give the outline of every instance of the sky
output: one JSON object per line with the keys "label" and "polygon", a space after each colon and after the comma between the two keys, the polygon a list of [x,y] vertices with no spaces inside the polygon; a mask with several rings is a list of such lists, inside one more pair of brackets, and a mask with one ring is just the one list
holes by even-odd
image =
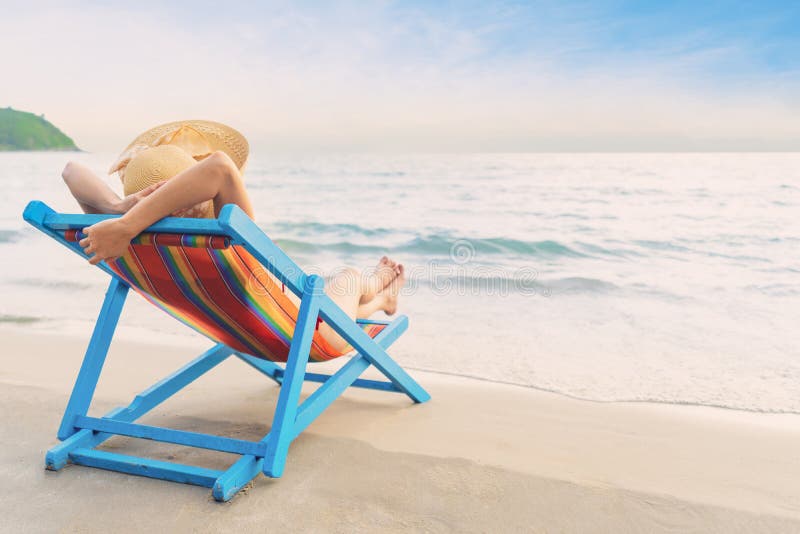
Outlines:
{"label": "sky", "polygon": [[368,2],[153,2],[149,1],[0,2],[0,105],[43,114],[88,151],[119,151],[142,130],[161,123],[190,117],[226,122],[246,134],[254,150],[283,151],[431,152],[800,150],[800,1],[696,1]]}

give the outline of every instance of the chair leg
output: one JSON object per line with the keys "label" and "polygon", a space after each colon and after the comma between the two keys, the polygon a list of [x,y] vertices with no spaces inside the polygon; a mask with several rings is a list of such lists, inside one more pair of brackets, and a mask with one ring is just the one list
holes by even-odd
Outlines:
{"label": "chair leg", "polygon": [[[128,406],[116,408],[104,416],[105,419],[127,422],[133,422],[153,409],[223,361],[229,356],[231,351],[225,346],[218,344],[202,354],[170,375],[159,381],[137,395]],[[107,440],[112,434],[97,432],[83,428],[48,451],[46,455],[46,467],[50,470],[58,470],[68,463],[71,453],[78,449],[83,448],[92,449]]]}
{"label": "chair leg", "polygon": [[311,275],[306,278],[297,321],[286,364],[282,387],[278,400],[271,430],[265,439],[267,444],[263,467],[264,474],[271,477],[280,477],[283,471],[289,446],[293,436],[293,428],[295,423],[299,399],[319,311],[319,301],[322,294],[323,281],[319,276]]}
{"label": "chair leg", "polygon": [[[372,339],[347,316],[333,301],[326,297],[322,299],[320,306],[320,313],[324,320],[374,366],[380,371],[399,389],[405,393],[416,403],[422,403],[430,400],[430,395],[398,364],[389,356],[383,347]],[[407,318],[403,317],[395,320],[407,322]]]}
{"label": "chair leg", "polygon": [[239,492],[242,488],[256,477],[262,470],[263,460],[252,455],[244,455],[220,476],[216,480],[212,488],[212,495],[216,501],[228,501]]}
{"label": "chair leg", "polygon": [[79,415],[86,415],[90,406],[98,380],[117,324],[128,292],[128,286],[113,277],[107,291],[77,378],[58,431],[58,439],[63,441],[78,431],[73,425],[74,418]]}

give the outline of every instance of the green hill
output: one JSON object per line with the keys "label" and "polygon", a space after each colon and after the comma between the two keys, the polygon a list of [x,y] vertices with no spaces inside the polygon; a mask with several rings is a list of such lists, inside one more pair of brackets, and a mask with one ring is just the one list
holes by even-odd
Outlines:
{"label": "green hill", "polygon": [[38,116],[33,113],[18,111],[9,107],[0,109],[0,151],[33,150],[70,150],[75,151],[79,150],[71,138],[66,135],[42,116]]}

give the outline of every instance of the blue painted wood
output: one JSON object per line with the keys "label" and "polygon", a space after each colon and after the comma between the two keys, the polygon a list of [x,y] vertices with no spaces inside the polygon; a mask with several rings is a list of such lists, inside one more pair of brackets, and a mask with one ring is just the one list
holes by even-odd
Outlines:
{"label": "blue painted wood", "polygon": [[[119,215],[93,214],[59,214],[42,201],[30,201],[23,212],[23,218],[27,222],[82,257],[88,259],[78,243],[65,240],[61,232],[71,229],[81,230],[98,222],[105,220],[119,217]],[[201,219],[168,217],[157,222],[147,228],[145,232],[180,233],[209,235],[225,235],[225,231],[221,227],[217,219]],[[105,262],[101,262],[97,266],[113,277],[117,276]]]}
{"label": "blue painted wood", "polygon": [[262,472],[263,466],[263,459],[250,455],[243,456],[226,471],[218,477],[213,486],[212,490],[212,494],[215,500],[220,501],[228,501],[247,484]]}
{"label": "blue painted wood", "polygon": [[134,421],[184,388],[231,356],[232,350],[223,344],[217,344],[171,374],[151,386],[137,395],[129,406],[125,408],[117,419],[123,421]]}
{"label": "blue painted wood", "polygon": [[[227,230],[228,235],[244,246],[269,270],[297,295],[302,296],[301,284],[303,272],[276,244],[269,239],[241,209],[234,205],[227,205],[221,210],[219,218],[221,226]],[[400,389],[406,393],[414,402],[421,403],[430,399],[430,395],[393,360],[328,297],[323,295],[320,313],[324,320],[366,357]],[[287,270],[292,276],[283,276]]]}
{"label": "blue painted wood", "polygon": [[[46,204],[38,200],[32,200],[26,207],[22,215],[23,219],[43,233],[48,235],[84,259],[88,259],[80,245],[67,240],[58,232],[44,224],[45,219],[50,216],[59,215]],[[113,277],[116,277],[116,273],[109,268],[103,260],[96,266],[98,267]]]}
{"label": "blue painted wood", "polygon": [[[223,344],[218,344],[213,347],[165,378],[156,383],[136,396],[132,402],[126,407],[119,407],[106,414],[104,418],[122,421],[132,422],[148,412],[223,361],[230,356],[231,350]],[[97,446],[112,436],[111,434],[81,430],[47,451],[45,462],[47,469],[57,470],[63,467],[67,462],[69,453],[78,448],[89,448]]]}
{"label": "blue painted wood", "polygon": [[295,421],[301,389],[319,312],[319,302],[323,295],[323,281],[318,275],[311,275],[306,278],[295,329],[286,365],[283,385],[278,400],[269,437],[266,441],[267,447],[264,459],[263,471],[267,476],[278,477],[282,474],[289,445],[293,437],[292,427]]}
{"label": "blue painted wood", "polygon": [[391,323],[391,321],[376,320],[366,319],[356,319],[356,323],[360,325],[387,325]]}
{"label": "blue painted wood", "polygon": [[181,464],[119,454],[93,449],[78,449],[70,454],[70,461],[76,464],[116,471],[134,475],[160,479],[207,487],[212,487],[215,482],[222,472],[215,470]]}
{"label": "blue painted wood", "polygon": [[[279,384],[283,384],[284,369],[273,362],[241,353],[235,353],[240,359]],[[404,393],[391,382],[361,379],[358,379],[350,385],[354,387]],[[333,376],[328,374],[306,372],[304,376],[304,381],[309,382],[324,382]]]}
{"label": "blue painted wood", "polygon": [[246,454],[258,456],[264,456],[265,443],[248,441],[207,434],[125,422],[109,419],[84,416],[77,416],[74,421],[79,428],[112,434],[189,446],[237,454]]}
{"label": "blue painted wood", "polygon": [[[385,350],[407,327],[407,318],[401,317],[390,323],[366,320],[353,321],[322,292],[322,280],[316,276],[308,276],[237,207],[224,206],[218,220],[163,219],[145,231],[156,232],[226,235],[243,246],[302,300],[286,369],[267,361],[236,353],[239,358],[284,386],[280,394],[271,432],[259,442],[255,442],[130,423],[228,357],[234,351],[222,345],[218,345],[136,397],[129,406],[113,410],[103,418],[90,418],[86,414],[122,303],[115,297],[107,296],[94,335],[80,374],[65,418],[70,436],[47,453],[47,467],[57,470],[68,461],[140,475],[213,487],[213,496],[219,500],[228,500],[260,472],[276,477],[282,474],[290,442],[336,399],[349,386],[404,392],[417,402],[425,402],[429,395],[389,357]],[[116,434],[244,454],[227,471],[223,472],[98,451],[91,448]],[[317,316],[322,317],[360,353],[333,375],[305,372]],[[75,252],[85,257],[78,244],[67,242],[59,232],[66,229],[80,229],[112,216],[58,214],[41,202],[33,201],[25,209],[24,219]],[[324,382],[301,406],[297,406],[303,380]],[[357,378],[371,363],[389,378],[390,382]],[[389,324],[374,341],[358,326],[365,324]],[[102,262],[99,267],[112,275],[114,293],[127,291],[127,286]],[[76,424],[91,427],[77,430]]]}
{"label": "blue painted wood", "polygon": [[46,232],[44,225],[44,219],[49,215],[56,214],[56,212],[42,201],[35,200],[29,202],[26,206],[23,212],[23,219],[30,224]]}
{"label": "blue painted wood", "polygon": [[137,395],[131,403],[120,412],[116,419],[130,422],[137,419],[172,396],[227,359],[233,351],[223,344],[217,344],[166,377],[160,380]]}
{"label": "blue painted wood", "polygon": [[[352,387],[377,390],[406,394],[405,392],[399,389],[390,381],[381,381],[365,379],[357,379],[349,385]],[[324,383],[334,375],[314,373],[306,373],[304,379],[306,382],[317,382]]]}
{"label": "blue painted wood", "polygon": [[389,347],[403,335],[407,331],[409,324],[408,316],[400,314],[383,329],[374,339],[376,343],[385,348]]}
{"label": "blue painted wood", "polygon": [[[360,328],[327,296],[323,296],[320,305],[320,315],[326,323],[345,339],[361,354],[366,358],[399,388],[407,394],[414,402],[419,403],[425,402],[430,399],[430,395],[393,360],[380,345],[371,338]],[[402,320],[407,322],[407,318],[403,317],[396,320]]]}
{"label": "blue painted wood", "polygon": [[58,431],[58,438],[63,441],[77,431],[72,420],[78,415],[85,415],[88,410],[125,300],[128,290],[128,286],[123,284],[116,278],[112,278],[105,297],[79,373]]}
{"label": "blue painted wood", "polygon": [[238,352],[233,353],[241,360],[244,362],[270,378],[280,385],[283,381],[284,369],[273,362],[261,358],[257,358],[253,356]]}
{"label": "blue painted wood", "polygon": [[[82,248],[76,243],[66,241],[60,233],[44,225],[45,218],[57,213],[44,203],[40,201],[31,201],[26,207],[23,213],[24,220],[75,253],[86,259],[87,257],[83,252]],[[115,274],[103,261],[97,266],[113,277]]]}
{"label": "blue painted wood", "polygon": [[369,367],[370,362],[361,355],[357,355],[335,373],[332,378],[325,382],[310,396],[299,407],[295,423],[292,429],[292,440],[296,437],[351,385],[350,384]]}
{"label": "blue painted wood", "polygon": [[223,207],[219,215],[219,222],[222,227],[235,243],[243,245],[267,269],[297,296],[302,297],[304,289],[304,283],[306,276],[302,269],[265,234],[238,206],[230,204]]}
{"label": "blue painted wood", "polygon": [[[76,450],[82,448],[92,448],[113,436],[109,434],[96,433],[90,430],[82,429],[71,436],[48,450],[45,456],[45,465],[46,469],[56,471],[61,469],[68,463],[70,454]],[[125,408],[119,407],[106,414],[106,417],[114,417]]]}
{"label": "blue painted wood", "polygon": [[[298,435],[348,388],[356,382],[358,377],[369,367],[370,363],[361,353],[354,357],[305,400],[299,408],[294,427],[294,438]],[[391,345],[407,327],[407,322],[401,316],[386,327],[373,339],[378,346],[385,348]],[[388,386],[394,388],[394,384],[390,382]],[[382,386],[386,383],[376,382]]]}
{"label": "blue painted wood", "polygon": [[[167,217],[148,227],[145,232],[177,233],[211,235],[226,235],[225,230],[221,228],[218,219],[203,219]],[[53,212],[44,217],[44,225],[53,230],[64,230],[75,229],[80,230],[102,221],[121,217],[117,215],[95,214],[62,214]]]}

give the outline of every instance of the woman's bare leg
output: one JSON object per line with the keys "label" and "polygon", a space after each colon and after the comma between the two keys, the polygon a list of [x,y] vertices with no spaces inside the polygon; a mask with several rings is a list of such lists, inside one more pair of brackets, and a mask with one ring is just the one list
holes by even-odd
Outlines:
{"label": "woman's bare leg", "polygon": [[253,208],[239,172],[232,160],[223,151],[215,153],[163,183],[153,192],[141,200],[120,218],[101,222],[85,229],[87,237],[80,242],[87,254],[94,254],[89,262],[95,264],[102,260],[121,256],[126,251],[131,239],[153,223],[179,210],[188,208],[211,199],[217,215],[225,204],[236,204],[252,218]]}
{"label": "woman's bare leg", "polygon": [[86,166],[72,161],[67,164],[62,172],[62,178],[84,212],[89,213],[111,214],[120,213],[122,199],[98,176]]}
{"label": "woman's bare leg", "polygon": [[363,305],[375,298],[376,294],[392,282],[399,274],[397,263],[384,255],[379,261],[375,268],[366,270],[362,272],[351,267],[344,268],[329,278],[328,285],[329,290],[345,294],[360,294],[359,305]]}
{"label": "woman's bare leg", "polygon": [[[402,265],[397,265],[397,275],[390,283],[373,294],[372,298],[365,304],[359,304],[365,293],[372,291],[373,287],[382,282],[376,275],[370,274],[363,276],[356,269],[345,269],[333,277],[325,287],[326,294],[352,319],[365,319],[378,311],[383,311],[390,315],[396,313],[398,295],[405,282],[404,270]],[[326,323],[322,323],[319,329],[321,334],[335,351],[343,351],[349,344]],[[348,288],[347,292],[341,289]]]}

